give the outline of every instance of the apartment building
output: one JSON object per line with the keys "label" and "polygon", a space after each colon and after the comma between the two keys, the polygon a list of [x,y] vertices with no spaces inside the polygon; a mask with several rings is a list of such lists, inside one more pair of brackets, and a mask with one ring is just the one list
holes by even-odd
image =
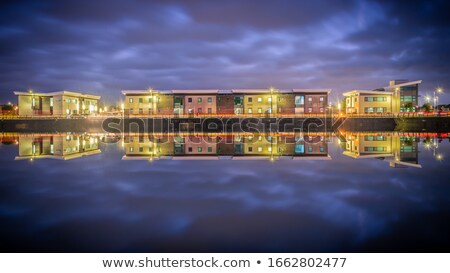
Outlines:
{"label": "apartment building", "polygon": [[328,96],[331,91],[330,89],[294,89],[286,90],[264,89],[242,89],[220,90],[153,90],[125,90],[121,92],[125,95],[123,107],[125,115],[150,115],[154,114],[163,115],[230,115],[261,116],[284,115],[307,114],[324,114],[328,103]]}
{"label": "apartment building", "polygon": [[388,113],[415,112],[418,108],[418,96],[419,84],[423,81],[392,80],[388,87],[379,88],[372,90],[354,90],[344,93],[345,99],[345,108],[347,114],[377,114]]}
{"label": "apartment building", "polygon": [[64,91],[45,93],[31,92],[33,91],[25,92],[21,92],[17,91],[13,93],[18,97],[18,114],[21,116],[58,116],[81,115],[90,115],[98,113],[98,103],[100,96],[69,91]]}

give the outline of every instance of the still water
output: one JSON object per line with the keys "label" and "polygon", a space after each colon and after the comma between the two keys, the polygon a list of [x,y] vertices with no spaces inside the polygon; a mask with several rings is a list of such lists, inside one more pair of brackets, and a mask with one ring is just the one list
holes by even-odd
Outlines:
{"label": "still water", "polygon": [[0,148],[0,244],[2,252],[345,252],[450,252],[450,163],[450,147],[448,135],[401,133],[356,133],[300,135],[158,136],[138,135],[112,136],[68,134],[2,134]]}

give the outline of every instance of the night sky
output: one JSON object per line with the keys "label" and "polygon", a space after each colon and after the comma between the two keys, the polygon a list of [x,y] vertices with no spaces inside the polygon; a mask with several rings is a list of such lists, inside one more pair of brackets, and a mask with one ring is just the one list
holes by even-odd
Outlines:
{"label": "night sky", "polygon": [[332,101],[336,101],[341,92],[356,89],[370,89],[387,86],[390,79],[424,80],[420,94],[431,94],[436,86],[443,86],[447,93],[440,102],[450,103],[450,8],[447,1],[187,1],[77,1],[2,1],[0,8],[0,102],[15,101],[12,91],[32,89],[43,92],[69,90],[98,94],[108,101],[120,100],[122,89],[217,89],[274,87],[279,88],[333,88]]}

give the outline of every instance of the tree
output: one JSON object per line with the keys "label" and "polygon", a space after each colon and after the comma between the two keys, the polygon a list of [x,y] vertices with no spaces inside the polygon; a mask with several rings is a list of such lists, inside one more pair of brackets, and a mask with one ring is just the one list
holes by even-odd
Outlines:
{"label": "tree", "polygon": [[430,112],[432,108],[431,104],[430,103],[426,103],[424,104],[423,104],[422,108],[423,108],[425,112]]}
{"label": "tree", "polygon": [[411,112],[412,108],[413,110],[413,106],[412,102],[408,102],[404,104],[404,108],[408,111],[406,112]]}

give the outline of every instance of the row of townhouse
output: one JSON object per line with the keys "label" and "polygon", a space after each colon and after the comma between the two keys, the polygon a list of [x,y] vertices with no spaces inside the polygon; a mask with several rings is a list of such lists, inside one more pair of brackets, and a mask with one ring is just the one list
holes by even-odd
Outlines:
{"label": "row of townhouse", "polygon": [[[121,92],[125,96],[122,106],[123,114],[131,116],[154,115],[217,115],[221,116],[232,115],[273,115],[278,116],[304,114],[325,114],[328,106],[331,89],[242,89],[220,90],[150,90],[125,90]],[[388,87],[371,90],[353,90],[345,93],[344,114],[365,114],[414,112],[418,111],[419,85],[422,81],[393,80]],[[68,91],[45,93],[36,93],[31,92],[14,92],[18,97],[18,115],[23,116],[64,116],[97,114],[100,109],[99,105],[100,96]]]}
{"label": "row of townhouse", "polygon": [[125,115],[238,115],[242,114],[251,115],[263,115],[278,114],[283,115],[312,113],[313,114],[324,114],[328,103],[328,96],[331,91],[330,89],[300,89],[284,90],[262,89],[235,89],[231,90],[125,90],[121,92],[125,95],[125,101],[123,105]]}

